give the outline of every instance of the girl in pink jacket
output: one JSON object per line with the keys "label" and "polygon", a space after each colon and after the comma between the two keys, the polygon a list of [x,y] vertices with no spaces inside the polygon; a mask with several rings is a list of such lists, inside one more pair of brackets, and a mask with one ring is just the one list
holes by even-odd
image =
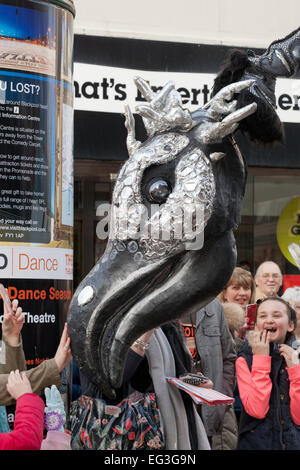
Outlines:
{"label": "girl in pink jacket", "polygon": [[237,381],[243,408],[239,425],[239,436],[238,449],[249,450],[300,450],[300,364],[298,352],[294,348],[295,337],[293,333],[297,323],[296,313],[287,302],[278,297],[267,297],[258,305],[256,315],[255,328],[238,352],[238,358],[236,362]]}

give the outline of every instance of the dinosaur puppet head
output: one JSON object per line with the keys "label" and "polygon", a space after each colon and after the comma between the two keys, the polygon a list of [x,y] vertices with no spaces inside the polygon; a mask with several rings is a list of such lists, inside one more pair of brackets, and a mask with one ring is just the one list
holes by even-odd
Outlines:
{"label": "dinosaur puppet head", "polygon": [[[120,170],[113,194],[111,212],[110,234],[105,253],[78,287],[72,299],[68,319],[73,355],[81,371],[108,397],[114,397],[114,389],[120,387],[127,351],[136,339],[143,333],[204,305],[214,298],[227,282],[235,265],[235,244],[230,230],[234,225],[239,212],[245,181],[245,169],[240,155],[233,151],[227,158],[223,138],[235,131],[240,120],[256,110],[256,105],[251,105],[242,110],[235,111],[236,103],[230,101],[234,94],[251,85],[251,81],[231,85],[220,92],[205,109],[200,121],[195,121],[189,112],[182,108],[180,97],[171,82],[156,95],[142,79],[138,78],[134,81],[148,102],[136,110],[142,115],[149,138],[143,143],[135,140],[134,118],[130,110],[126,108],[127,145],[129,158]],[[233,182],[240,189],[238,198],[230,188]]]}

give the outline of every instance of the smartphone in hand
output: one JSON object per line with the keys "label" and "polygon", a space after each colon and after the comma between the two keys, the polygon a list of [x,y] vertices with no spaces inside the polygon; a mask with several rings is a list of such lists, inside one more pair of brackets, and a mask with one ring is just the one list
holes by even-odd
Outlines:
{"label": "smartphone in hand", "polygon": [[245,318],[246,324],[246,328],[247,330],[251,330],[254,329],[255,321],[256,316],[257,304],[248,304],[246,307],[246,314]]}
{"label": "smartphone in hand", "polygon": [[179,377],[183,382],[194,385],[198,385],[206,382],[209,380],[211,380],[206,377],[201,375],[190,373],[188,373]]}
{"label": "smartphone in hand", "polygon": [[5,305],[8,311],[13,315],[15,315],[15,313],[13,309],[12,308],[11,300],[10,299],[3,284],[0,284],[0,294],[2,298],[3,302]]}

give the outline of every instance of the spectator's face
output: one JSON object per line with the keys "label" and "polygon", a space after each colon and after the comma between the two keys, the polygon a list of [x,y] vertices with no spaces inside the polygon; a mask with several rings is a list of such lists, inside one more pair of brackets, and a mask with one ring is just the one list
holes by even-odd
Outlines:
{"label": "spectator's face", "polygon": [[233,302],[238,304],[245,308],[248,303],[249,305],[251,295],[251,291],[250,287],[244,286],[240,284],[236,283],[233,283],[225,289],[223,296],[226,301],[229,302]]}
{"label": "spectator's face", "polygon": [[286,336],[287,332],[290,332],[294,330],[294,325],[292,321],[290,321],[286,306],[282,302],[275,300],[267,300],[258,307],[256,319],[256,329],[262,333],[265,330],[269,331],[269,335],[270,342],[284,343]]}
{"label": "spectator's face", "polygon": [[299,326],[300,322],[300,300],[296,301],[289,301],[289,303],[294,310],[295,310],[297,317],[297,323]]}
{"label": "spectator's face", "polygon": [[282,283],[282,277],[281,272],[278,266],[272,263],[265,263],[260,269],[258,274],[255,278],[256,284],[262,293],[266,296],[273,296],[277,294],[279,290]]}

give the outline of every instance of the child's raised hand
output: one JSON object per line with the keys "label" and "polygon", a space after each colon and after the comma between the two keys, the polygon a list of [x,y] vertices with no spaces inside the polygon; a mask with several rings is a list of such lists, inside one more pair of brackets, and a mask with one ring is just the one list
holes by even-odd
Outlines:
{"label": "child's raised hand", "polygon": [[256,329],[251,331],[250,331],[248,335],[247,336],[248,341],[252,349],[253,354],[256,355],[263,355],[267,356],[270,354],[269,337],[269,332],[265,329],[261,332]]}
{"label": "child's raised hand", "polygon": [[32,393],[32,388],[30,383],[27,377],[25,371],[20,374],[19,370],[14,371],[11,371],[8,378],[7,389],[11,396],[16,400],[22,395],[26,393]]}
{"label": "child's raised hand", "polygon": [[65,323],[63,331],[58,348],[54,357],[55,361],[60,372],[63,370],[72,359],[72,355],[70,347],[70,341],[71,341],[68,335],[68,328],[67,323]]}
{"label": "child's raised hand", "polygon": [[2,325],[2,336],[5,341],[12,346],[17,346],[20,341],[20,333],[22,329],[24,322],[24,316],[22,312],[22,308],[18,306],[18,300],[14,299],[12,302],[12,308],[14,315],[10,313],[4,303],[4,313]]}
{"label": "child's raised hand", "polygon": [[281,344],[280,346],[279,344],[279,349],[281,356],[283,356],[286,362],[287,366],[288,367],[292,367],[299,364],[299,352],[291,347],[285,344]]}

